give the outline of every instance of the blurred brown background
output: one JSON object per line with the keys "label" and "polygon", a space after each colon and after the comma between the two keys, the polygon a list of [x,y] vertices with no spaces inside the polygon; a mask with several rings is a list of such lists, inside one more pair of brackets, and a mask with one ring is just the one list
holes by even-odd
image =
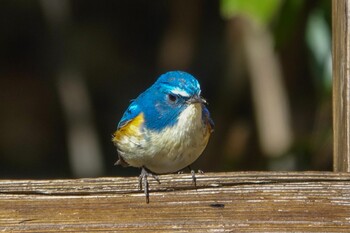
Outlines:
{"label": "blurred brown background", "polygon": [[224,0],[218,1],[202,0],[184,1],[172,0],[136,1],[44,0],[38,1],[16,0],[1,0],[0,8],[0,178],[56,178],[131,175],[139,174],[137,169],[128,169],[112,166],[116,160],[116,150],[111,141],[111,136],[130,100],[146,89],[164,71],[181,69],[191,73],[200,80],[203,95],[210,103],[209,108],[216,125],[216,129],[205,152],[192,167],[206,171],[273,170],[331,170],[332,139],[331,122],[331,58],[330,1],[298,0]]}

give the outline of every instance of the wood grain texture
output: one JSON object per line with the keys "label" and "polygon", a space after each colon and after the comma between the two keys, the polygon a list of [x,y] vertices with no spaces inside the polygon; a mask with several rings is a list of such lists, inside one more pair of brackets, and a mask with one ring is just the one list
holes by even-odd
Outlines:
{"label": "wood grain texture", "polygon": [[236,232],[350,232],[350,173],[309,172],[297,173],[237,172],[239,173],[213,173],[197,174],[198,184],[197,190],[192,186],[190,174],[184,174],[164,175],[160,176],[161,184],[151,181],[150,204],[146,204],[143,192],[139,191],[137,185],[137,177],[84,179],[68,180],[0,180],[0,232],[96,232],[100,231],[115,232],[221,232],[229,231]]}
{"label": "wood grain texture", "polygon": [[332,37],[333,35],[332,43],[333,65],[333,122],[334,144],[334,171],[350,172],[350,92],[350,27],[349,23],[350,15],[350,11],[349,6],[350,0],[332,0]]}

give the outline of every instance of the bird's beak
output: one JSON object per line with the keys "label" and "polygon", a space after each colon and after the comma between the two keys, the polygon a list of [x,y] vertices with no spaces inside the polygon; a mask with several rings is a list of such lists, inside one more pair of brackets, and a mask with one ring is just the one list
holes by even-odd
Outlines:
{"label": "bird's beak", "polygon": [[198,95],[194,95],[196,96],[193,96],[186,102],[190,104],[196,103],[207,104],[207,101],[202,97]]}

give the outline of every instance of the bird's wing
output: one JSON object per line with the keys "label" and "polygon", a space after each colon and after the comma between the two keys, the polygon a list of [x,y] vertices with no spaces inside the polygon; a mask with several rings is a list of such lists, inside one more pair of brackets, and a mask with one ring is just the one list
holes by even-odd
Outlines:
{"label": "bird's wing", "polygon": [[128,108],[123,115],[119,123],[118,124],[117,130],[124,127],[125,126],[131,121],[138,116],[141,112],[141,110],[138,104],[134,101],[129,105],[129,107]]}
{"label": "bird's wing", "polygon": [[140,109],[139,105],[134,101],[133,101],[125,112],[122,118],[118,124],[118,128],[117,129],[113,135],[112,141],[114,142],[118,149],[118,161],[114,164],[116,165],[129,166],[129,165],[124,159],[122,155],[124,154],[122,147],[119,147],[119,143],[124,140],[122,139],[125,138],[129,138],[127,141],[130,143],[138,144],[138,138],[140,138],[140,127],[144,121],[143,114]]}
{"label": "bird's wing", "polygon": [[211,117],[208,109],[204,106],[203,105],[202,112],[202,120],[206,123],[209,128],[210,132],[213,132],[214,130],[214,123]]}

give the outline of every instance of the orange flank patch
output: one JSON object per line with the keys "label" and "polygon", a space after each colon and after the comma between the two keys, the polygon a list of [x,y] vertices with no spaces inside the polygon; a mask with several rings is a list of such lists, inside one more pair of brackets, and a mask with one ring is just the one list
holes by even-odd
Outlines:
{"label": "orange flank patch", "polygon": [[120,141],[123,137],[127,136],[128,137],[139,137],[140,135],[140,127],[144,121],[144,117],[143,113],[140,113],[138,116],[128,122],[122,127],[115,132],[113,136],[113,141],[115,142]]}

